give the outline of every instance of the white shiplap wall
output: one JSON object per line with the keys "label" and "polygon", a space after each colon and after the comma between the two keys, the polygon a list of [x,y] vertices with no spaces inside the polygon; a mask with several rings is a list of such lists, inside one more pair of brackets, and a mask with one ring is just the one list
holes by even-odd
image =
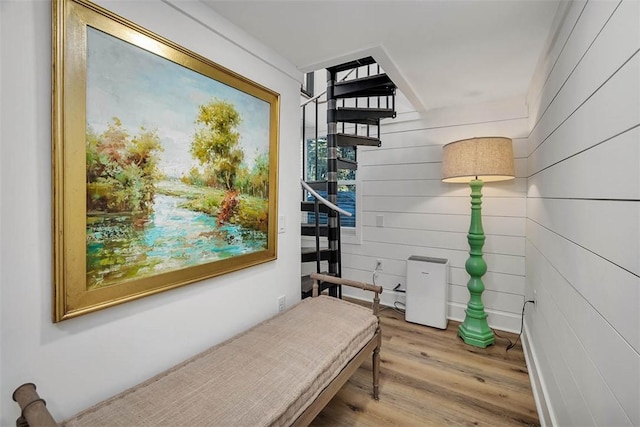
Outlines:
{"label": "white shiplap wall", "polygon": [[526,297],[536,294],[537,305],[527,312],[525,323],[527,355],[543,423],[557,425],[603,425],[609,426],[640,425],[640,177],[640,2],[633,0],[615,1],[576,1],[567,4],[545,54],[540,61],[528,96],[530,127],[526,156],[528,173],[526,239]]}
{"label": "white shiplap wall", "polygon": [[[387,120],[382,130],[382,146],[378,148],[360,148],[358,152],[358,170],[362,200],[362,244],[343,244],[343,277],[370,282],[377,259],[384,263],[375,280],[386,289],[381,298],[384,304],[392,305],[396,300],[403,301],[404,295],[391,291],[398,284],[406,285],[406,260],[412,255],[446,258],[450,261],[449,284],[449,318],[462,321],[469,295],[466,287],[468,276],[464,268],[469,249],[467,235],[470,219],[470,188],[466,185],[441,183],[442,146],[451,141],[474,136],[505,136],[514,138],[515,161],[517,178],[512,181],[488,184],[483,189],[483,224],[487,239],[483,249],[489,270],[483,279],[486,287],[483,298],[491,326],[497,329],[519,331],[525,284],[526,138],[527,130],[526,108],[521,98],[489,104],[436,110],[422,116],[409,112],[402,114],[395,120]],[[379,215],[383,217],[383,227],[376,226]],[[345,290],[345,294],[358,295],[352,291]]]}

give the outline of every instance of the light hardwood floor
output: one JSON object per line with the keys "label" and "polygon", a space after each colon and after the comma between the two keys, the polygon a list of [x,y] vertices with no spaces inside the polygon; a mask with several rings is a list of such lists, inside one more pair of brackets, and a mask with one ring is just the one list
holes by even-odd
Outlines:
{"label": "light hardwood floor", "polygon": [[394,425],[417,426],[461,425],[478,426],[535,426],[539,423],[521,344],[506,352],[507,337],[514,342],[517,335],[501,332],[493,346],[483,349],[466,345],[456,336],[459,323],[450,321],[446,331],[405,322],[404,315],[386,307],[380,312],[383,335],[380,377],[380,401],[371,398],[372,386],[371,361],[365,363],[317,417],[311,426],[379,426]]}

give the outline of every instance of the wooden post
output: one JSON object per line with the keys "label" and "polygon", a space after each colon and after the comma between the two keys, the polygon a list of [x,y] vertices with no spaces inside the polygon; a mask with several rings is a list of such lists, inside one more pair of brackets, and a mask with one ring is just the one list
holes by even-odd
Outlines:
{"label": "wooden post", "polygon": [[377,339],[377,343],[376,347],[373,352],[372,358],[373,380],[373,396],[375,400],[379,400],[379,381],[380,359],[380,352],[382,341],[382,339],[380,327],[378,327],[376,331]]}
{"label": "wooden post", "polygon": [[46,407],[46,402],[41,398],[36,391],[36,386],[32,383],[26,383],[17,388],[13,394],[13,400],[17,402],[21,409],[21,416],[16,422],[17,426],[25,425],[35,427],[57,427],[58,425],[49,412]]}
{"label": "wooden post", "polygon": [[372,360],[373,376],[373,395],[375,400],[379,400],[379,386],[380,352],[382,342],[381,335],[379,312],[379,302],[380,300],[378,291],[376,292],[374,297],[373,308],[373,314],[377,317],[378,321],[378,326],[376,331],[377,337],[377,345],[373,352]]}
{"label": "wooden post", "polygon": [[380,293],[376,292],[374,297],[373,304],[373,313],[378,319],[379,322],[379,300],[380,302],[379,294]]}
{"label": "wooden post", "polygon": [[373,351],[372,357],[373,383],[373,396],[377,401],[379,398],[379,387],[380,351],[382,343],[382,339],[379,314],[380,308],[380,294],[384,290],[381,286],[369,284],[369,283],[355,281],[347,279],[314,273],[310,275],[314,282],[314,297],[316,294],[316,288],[318,280],[327,281],[336,284],[349,286],[368,291],[374,292],[374,296],[372,308],[373,313],[378,320],[378,326],[376,330],[376,346]]}

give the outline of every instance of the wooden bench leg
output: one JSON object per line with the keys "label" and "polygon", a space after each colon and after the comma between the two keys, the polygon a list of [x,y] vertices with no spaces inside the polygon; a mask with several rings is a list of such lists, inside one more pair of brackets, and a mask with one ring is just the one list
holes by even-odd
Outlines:
{"label": "wooden bench leg", "polygon": [[17,388],[13,394],[13,400],[18,403],[22,411],[20,418],[15,422],[19,426],[48,427],[57,427],[57,424],[47,409],[45,401],[39,396],[33,383],[26,383]]}
{"label": "wooden bench leg", "polygon": [[379,377],[380,361],[380,357],[381,337],[381,333],[379,328],[377,331],[377,345],[373,352],[372,358],[373,372],[373,396],[375,400],[379,400]]}

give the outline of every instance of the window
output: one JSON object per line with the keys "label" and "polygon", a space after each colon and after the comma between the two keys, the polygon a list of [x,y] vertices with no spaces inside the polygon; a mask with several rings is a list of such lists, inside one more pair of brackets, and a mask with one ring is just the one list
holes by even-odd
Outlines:
{"label": "window", "polygon": [[[352,213],[351,218],[341,214],[341,226],[344,228],[350,228],[355,229],[357,224],[357,171],[349,169],[338,169],[338,186],[337,205],[346,211]],[[305,144],[306,162],[305,174],[307,182],[320,181],[326,181],[327,177],[327,141],[325,136],[317,140],[311,139],[307,139]],[[338,157],[341,159],[356,161],[356,150],[352,147],[338,147]],[[320,214],[320,222],[326,224],[326,214]],[[324,197],[328,196],[325,190],[317,190]],[[309,221],[313,221],[313,214],[310,214]],[[309,196],[309,200],[313,200],[313,196]],[[350,234],[355,234],[352,229]]]}

